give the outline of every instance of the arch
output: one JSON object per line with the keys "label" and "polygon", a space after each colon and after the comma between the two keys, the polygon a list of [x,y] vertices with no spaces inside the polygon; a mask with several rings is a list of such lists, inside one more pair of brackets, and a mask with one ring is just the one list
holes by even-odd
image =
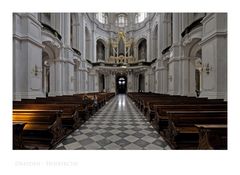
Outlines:
{"label": "arch", "polygon": [[147,59],[147,40],[145,38],[141,38],[138,42],[137,48],[138,50],[138,60],[142,60],[146,61]]}
{"label": "arch", "polygon": [[97,39],[96,44],[96,50],[97,60],[106,60],[106,52],[107,48],[106,47],[106,43],[103,39],[99,38],[101,39]]}
{"label": "arch", "polygon": [[188,56],[191,57],[195,57],[201,48],[200,44],[199,44],[201,40],[200,38],[195,38],[191,40],[193,41],[189,44],[188,49]]}
{"label": "arch", "polygon": [[116,77],[116,92],[117,94],[121,93],[119,94],[123,93],[123,94],[127,93],[127,84],[128,80],[127,79],[127,75],[125,74],[117,74]]}
{"label": "arch", "polygon": [[147,37],[143,36],[139,38],[138,37],[136,44],[137,48],[138,46],[143,40],[147,40]]}
{"label": "arch", "polygon": [[189,56],[189,93],[198,97],[199,96],[200,96],[202,88],[202,52],[200,44],[199,44],[201,40],[200,38],[193,38],[190,43],[187,44],[185,49],[185,53],[188,58]]}
{"label": "arch", "polygon": [[42,51],[42,90],[44,94],[45,94],[47,98],[52,88],[51,85],[52,87],[54,81],[52,77],[52,75],[55,73],[51,71],[52,69],[50,68],[55,66],[53,66],[54,62],[54,59],[56,59],[56,55],[54,51],[54,48],[48,43],[50,42],[43,42],[44,47]]}
{"label": "arch", "polygon": [[49,59],[51,60],[56,59],[56,55],[54,45],[52,45],[52,43],[48,41],[45,41],[42,43],[44,47],[43,50],[44,54],[45,53],[44,55],[48,55]]}
{"label": "arch", "polygon": [[[59,91],[58,89],[60,85],[58,80],[61,79],[61,74],[58,72],[61,72],[61,66],[59,66],[60,58],[60,45],[57,44],[59,43],[52,41],[43,41],[42,58],[42,83],[43,81],[42,88],[44,89],[42,89],[45,94],[51,96],[55,96]],[[49,88],[49,89],[46,94],[47,85]],[[48,80],[48,85],[47,83]],[[45,85],[44,83],[45,81]]]}
{"label": "arch", "polygon": [[91,50],[91,37],[90,32],[88,28],[89,27],[85,27],[85,59],[91,60],[90,56]]}

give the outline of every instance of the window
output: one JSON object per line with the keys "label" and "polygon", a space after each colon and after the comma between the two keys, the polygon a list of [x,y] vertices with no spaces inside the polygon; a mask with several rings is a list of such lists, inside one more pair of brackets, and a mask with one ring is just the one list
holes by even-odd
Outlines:
{"label": "window", "polygon": [[108,23],[108,17],[106,13],[97,13],[96,16],[97,20],[101,23],[106,24]]}
{"label": "window", "polygon": [[118,15],[118,17],[116,21],[116,25],[120,27],[124,27],[127,26],[127,18],[125,14],[122,14]]}
{"label": "window", "polygon": [[139,23],[143,22],[146,17],[147,17],[147,13],[137,13],[135,17],[135,23]]}

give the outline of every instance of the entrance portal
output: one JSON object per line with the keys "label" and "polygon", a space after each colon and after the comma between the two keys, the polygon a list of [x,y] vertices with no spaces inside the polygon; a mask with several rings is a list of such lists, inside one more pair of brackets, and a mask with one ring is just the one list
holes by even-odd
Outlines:
{"label": "entrance portal", "polygon": [[127,77],[123,75],[119,75],[121,76],[117,76],[116,79],[116,93],[119,94],[125,94],[127,91]]}

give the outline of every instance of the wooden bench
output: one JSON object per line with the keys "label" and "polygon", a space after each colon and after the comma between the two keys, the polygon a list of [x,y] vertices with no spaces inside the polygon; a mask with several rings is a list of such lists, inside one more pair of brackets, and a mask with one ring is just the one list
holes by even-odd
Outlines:
{"label": "wooden bench", "polygon": [[175,149],[195,149],[198,147],[199,141],[199,132],[196,126],[194,125],[199,124],[227,124],[227,112],[225,111],[167,111],[168,121],[168,128],[167,135],[166,139],[171,146]]}
{"label": "wooden bench", "polygon": [[20,122],[13,122],[13,129],[12,127],[13,131],[13,149],[25,149],[24,145],[23,144],[22,133],[23,135],[23,129],[26,123]]}
{"label": "wooden bench", "polygon": [[55,146],[63,137],[65,133],[64,128],[63,130],[61,119],[61,115],[62,111],[58,110],[23,110],[13,109],[13,122],[19,122],[26,123],[22,134],[24,147],[28,148],[32,148],[35,147],[38,149],[49,149]]}
{"label": "wooden bench", "polygon": [[82,110],[80,111],[79,109],[79,115],[82,116],[83,116],[85,122],[86,121],[89,119],[91,111],[89,106],[85,106],[83,103],[81,98],[62,97],[47,97],[49,98],[45,98],[27,99],[22,99],[22,101],[20,102],[14,102],[16,103],[33,104],[33,103],[40,104],[63,104],[61,105],[66,104],[79,105]]}
{"label": "wooden bench", "polygon": [[151,122],[152,119],[155,114],[154,113],[154,106],[157,105],[171,104],[174,105],[195,104],[225,104],[226,106],[226,102],[222,101],[222,99],[211,99],[211,100],[203,98],[187,97],[177,97],[179,98],[173,97],[169,97],[167,98],[163,98],[158,100],[150,101],[145,102],[146,105],[144,107],[144,115],[146,115],[147,119]]}
{"label": "wooden bench", "polygon": [[45,110],[62,110],[63,112],[61,116],[62,123],[63,127],[65,127],[71,129],[77,129],[82,124],[83,124],[85,119],[84,118],[83,114],[84,114],[83,110],[85,110],[80,105],[72,104],[38,104],[34,103],[32,104],[28,104],[14,103],[13,105],[13,109],[22,109]]}
{"label": "wooden bench", "polygon": [[227,111],[227,105],[223,104],[186,104],[182,105],[154,105],[154,114],[153,119],[151,123],[154,128],[163,136],[165,136],[166,132],[166,129],[168,129],[168,119],[167,112],[170,111],[205,111],[203,110],[208,111],[208,110],[215,111]]}
{"label": "wooden bench", "polygon": [[199,142],[198,149],[220,149],[222,150],[227,149],[227,125],[215,124],[208,125],[204,124],[206,125],[194,125],[197,127],[199,134]]}

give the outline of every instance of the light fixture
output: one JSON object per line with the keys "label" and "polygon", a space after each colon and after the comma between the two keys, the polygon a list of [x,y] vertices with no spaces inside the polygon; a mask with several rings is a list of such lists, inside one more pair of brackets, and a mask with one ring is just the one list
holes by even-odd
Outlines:
{"label": "light fixture", "polygon": [[33,69],[32,68],[32,73],[36,76],[39,74],[37,73],[43,72],[37,67],[36,63]]}
{"label": "light fixture", "polygon": [[212,68],[209,64],[208,62],[204,67],[205,70],[208,75],[212,69]]}

